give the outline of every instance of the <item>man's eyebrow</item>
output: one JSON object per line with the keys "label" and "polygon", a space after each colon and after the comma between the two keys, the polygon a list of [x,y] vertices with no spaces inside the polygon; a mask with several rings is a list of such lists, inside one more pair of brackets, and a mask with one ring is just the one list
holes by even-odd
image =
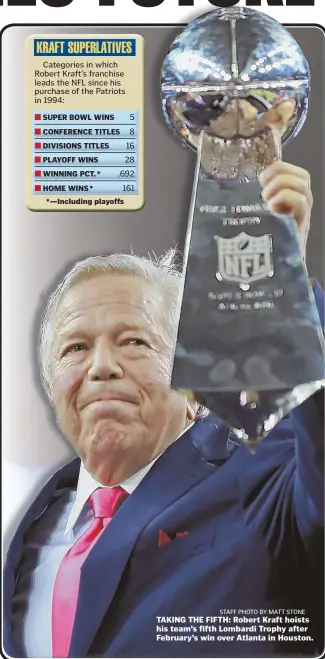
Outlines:
{"label": "man's eyebrow", "polygon": [[147,325],[142,322],[136,323],[129,321],[120,321],[114,328],[114,333],[119,334],[126,332],[140,332],[148,336],[151,340],[161,341],[162,337],[161,332],[155,330],[151,325]]}
{"label": "man's eyebrow", "polygon": [[140,320],[138,324],[131,321],[121,320],[114,328],[114,333],[118,335],[124,332],[140,332],[148,336],[150,340],[151,340],[159,344],[167,344],[161,332],[158,328],[156,329],[151,325],[145,324]]}

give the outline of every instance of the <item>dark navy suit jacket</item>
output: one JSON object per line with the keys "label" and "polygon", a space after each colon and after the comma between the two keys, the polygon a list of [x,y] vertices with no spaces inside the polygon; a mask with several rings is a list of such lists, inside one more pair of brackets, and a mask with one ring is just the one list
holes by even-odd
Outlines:
{"label": "dark navy suit jacket", "polygon": [[[228,442],[228,430],[213,414],[196,424],[165,451],[133,493],[123,504],[96,544],[83,566],[78,604],[69,657],[251,657],[317,656],[323,649],[323,533],[324,511],[323,441],[324,437],[323,392],[312,397],[277,425],[253,456],[245,449]],[[228,642],[199,640],[166,642],[156,641],[157,616],[218,616],[224,609],[304,609],[310,620],[309,633],[315,641],[308,643],[239,641]],[[4,573],[4,649],[9,656],[23,657],[23,650],[15,646],[11,631],[11,604],[24,541],[24,533],[49,503],[56,488],[76,488],[80,463],[77,458],[55,474],[38,496],[21,523],[10,546]],[[320,314],[324,315],[322,291],[315,289]],[[158,547],[162,531],[173,539]]]}

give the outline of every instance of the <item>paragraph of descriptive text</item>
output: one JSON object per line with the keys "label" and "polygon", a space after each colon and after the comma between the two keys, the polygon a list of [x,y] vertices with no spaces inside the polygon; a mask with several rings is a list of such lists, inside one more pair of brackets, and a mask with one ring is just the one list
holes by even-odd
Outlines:
{"label": "paragraph of descriptive text", "polygon": [[262,642],[274,643],[310,642],[314,641],[309,631],[310,621],[304,610],[275,609],[265,610],[258,610],[229,609],[220,612],[216,615],[206,616],[156,616],[156,640],[162,643],[179,641],[188,643],[205,642]]}

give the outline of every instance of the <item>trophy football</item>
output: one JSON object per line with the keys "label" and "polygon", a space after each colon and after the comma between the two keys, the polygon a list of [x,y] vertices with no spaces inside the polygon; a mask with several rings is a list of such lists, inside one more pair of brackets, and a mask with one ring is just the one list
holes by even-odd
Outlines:
{"label": "trophy football", "polygon": [[[262,199],[258,174],[281,155],[282,146],[299,133],[307,115],[310,77],[308,64],[297,42],[279,22],[258,11],[244,8],[219,8],[192,21],[175,40],[163,62],[161,85],[164,118],[184,144],[198,151],[192,199],[184,252],[184,285],[171,386],[176,389],[191,391],[197,401],[218,415],[232,429],[239,441],[252,452],[277,423],[295,407],[324,386],[323,337],[311,287],[299,245],[296,222],[292,217],[272,213]],[[265,121],[266,113],[285,101],[292,101],[291,117],[281,134]]]}

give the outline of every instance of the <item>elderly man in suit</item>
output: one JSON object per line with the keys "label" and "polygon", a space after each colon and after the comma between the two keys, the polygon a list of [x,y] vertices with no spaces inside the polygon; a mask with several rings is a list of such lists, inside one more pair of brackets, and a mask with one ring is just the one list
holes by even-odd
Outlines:
{"label": "elderly man in suit", "polygon": [[[7,655],[15,657],[250,657],[315,656],[322,648],[322,601],[323,447],[322,394],[316,394],[279,423],[253,456],[232,441],[228,429],[220,420],[169,386],[181,278],[168,259],[156,263],[131,255],[116,254],[108,257],[91,257],[73,266],[50,298],[41,329],[41,358],[44,382],[56,412],[58,424],[79,455],[50,479],[23,519],[10,546],[4,573],[4,649]],[[264,197],[276,212],[290,212],[297,220],[303,249],[308,231],[311,202],[308,172],[281,162],[272,164],[261,177]],[[323,311],[323,297],[318,285],[313,286],[319,313]]]}

